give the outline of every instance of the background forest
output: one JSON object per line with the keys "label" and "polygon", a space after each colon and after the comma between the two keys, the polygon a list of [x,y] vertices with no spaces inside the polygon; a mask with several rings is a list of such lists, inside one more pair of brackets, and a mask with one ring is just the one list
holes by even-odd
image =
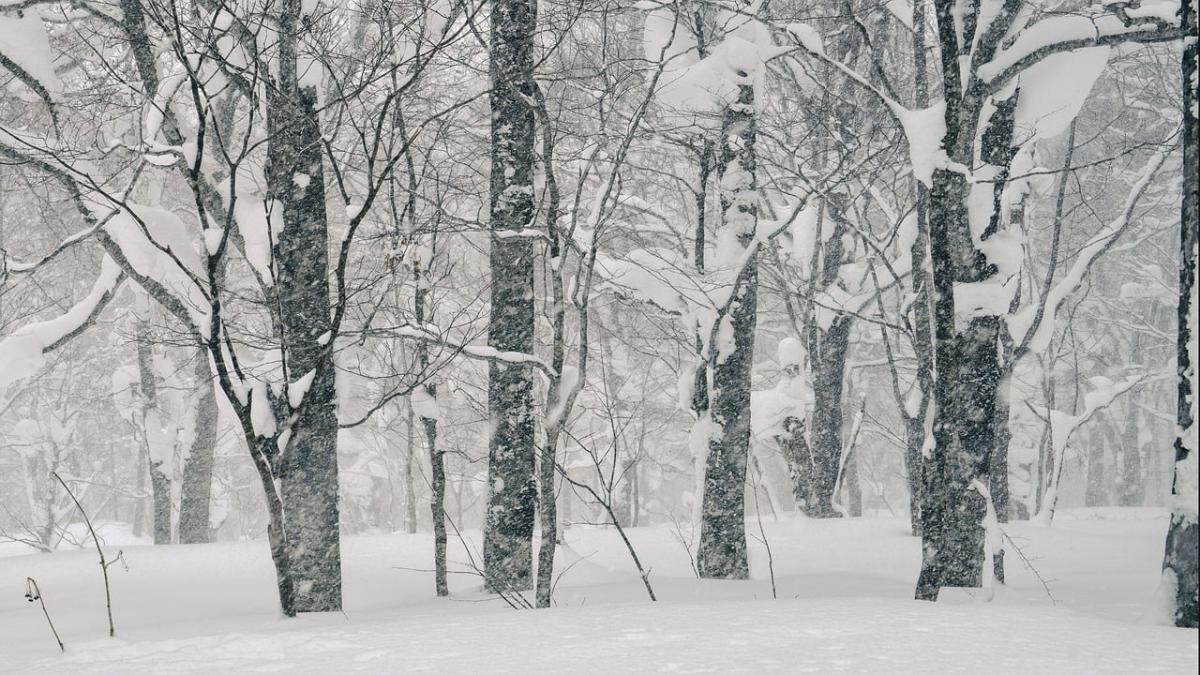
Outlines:
{"label": "background forest", "polygon": [[1007,522],[1052,527],[1057,508],[1134,507],[1174,509],[1192,579],[1179,581],[1180,607],[1195,593],[1195,503],[1172,495],[1178,458],[1183,492],[1196,490],[1195,459],[1176,438],[1192,419],[1179,399],[1190,261],[1180,259],[1181,208],[1195,238],[1195,6],[1172,1],[628,0],[192,0],[0,1],[0,552],[16,554],[93,546],[77,501],[105,541],[170,545],[267,539],[284,613],[342,609],[340,534],[429,533],[433,594],[447,595],[447,573],[469,572],[512,605],[550,605],[555,544],[586,528],[617,529],[651,598],[654,576],[623,531],[654,526],[703,578],[747,579],[763,524],[798,519],[897,519],[926,546],[917,597],[1004,580]]}

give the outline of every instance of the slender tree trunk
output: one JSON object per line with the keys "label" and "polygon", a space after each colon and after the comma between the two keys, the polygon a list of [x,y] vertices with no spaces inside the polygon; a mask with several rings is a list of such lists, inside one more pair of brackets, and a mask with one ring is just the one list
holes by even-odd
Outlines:
{"label": "slender tree trunk", "polygon": [[[917,386],[919,390],[915,411],[905,410],[906,452],[906,471],[908,479],[911,529],[914,536],[922,536],[924,504],[926,498],[923,453],[927,439],[926,423],[930,414],[929,403],[934,394],[935,364],[930,286],[931,276],[928,264],[930,252],[929,231],[929,187],[916,180],[915,214],[916,218],[916,236],[911,247],[913,301],[912,305],[913,347],[917,362]],[[929,106],[929,88],[927,67],[925,27],[927,23],[926,2],[913,2],[914,104],[917,110]]]}
{"label": "slender tree trunk", "polygon": [[[1125,419],[1119,446],[1119,478],[1118,505],[1127,507],[1144,505],[1144,491],[1141,452],[1141,428],[1140,386],[1127,394]],[[1142,341],[1140,332],[1135,331],[1131,339],[1130,350],[1130,360],[1136,367],[1142,364]]]}
{"label": "slender tree trunk", "polygon": [[[532,542],[537,511],[534,423],[532,412],[533,373],[528,365],[493,360],[489,365],[488,401],[491,430],[489,445],[489,495],[484,540],[484,564],[488,587],[502,591],[529,589],[532,584]],[[490,32],[491,122],[490,228],[497,235],[532,227],[535,115],[529,102],[533,99],[533,38],[536,22],[536,3],[526,0],[492,0]],[[491,244],[491,313],[487,344],[500,351],[531,353],[534,347],[534,255],[531,239],[521,236],[493,236]]]}
{"label": "slender tree trunk", "polygon": [[915,536],[921,536],[922,530],[922,495],[924,490],[922,477],[923,463],[922,450],[925,443],[924,415],[908,418],[905,423],[905,466],[909,491],[909,515],[911,532]]}
{"label": "slender tree trunk", "polygon": [[410,402],[406,407],[405,432],[404,482],[405,529],[408,534],[415,534],[417,530],[417,519],[415,485],[416,446],[415,431],[415,415]]}
{"label": "slender tree trunk", "polygon": [[1088,429],[1088,453],[1086,474],[1085,505],[1089,507],[1108,506],[1108,500],[1105,494],[1105,482],[1107,477],[1105,470],[1105,457],[1108,445],[1106,441],[1107,432],[1105,428],[1107,424],[1102,420],[1098,420]]}
{"label": "slender tree trunk", "polygon": [[341,611],[342,603],[338,485],[336,396],[332,350],[320,339],[331,331],[328,267],[328,226],[316,86],[300,81],[297,69],[302,16],[301,0],[284,0],[279,17],[278,79],[268,98],[268,178],[271,197],[282,212],[283,227],[274,250],[287,381],[291,384],[316,371],[285,448],[279,448],[281,460],[278,471],[284,516],[283,536],[286,542],[297,612]]}
{"label": "slender tree trunk", "polygon": [[1183,102],[1183,194],[1181,218],[1177,356],[1178,363],[1177,435],[1174,444],[1176,462],[1172,490],[1172,510],[1164,554],[1164,578],[1173,596],[1173,617],[1176,626],[1196,628],[1200,623],[1200,586],[1197,581],[1200,568],[1200,526],[1197,521],[1197,497],[1198,483],[1195,421],[1197,417],[1196,382],[1197,350],[1196,321],[1198,247],[1200,243],[1200,174],[1200,131],[1197,120],[1198,82],[1200,75],[1200,47],[1195,36],[1198,26],[1196,0],[1182,0],[1181,15],[1192,36],[1185,44],[1182,62]]}
{"label": "slender tree trunk", "polygon": [[184,468],[178,528],[180,543],[208,543],[213,540],[210,525],[210,508],[214,459],[217,437],[218,414],[215,389],[206,351],[200,350],[194,358],[194,412],[195,418],[192,445]]}
{"label": "slender tree trunk", "polygon": [[863,497],[858,466],[860,454],[858,448],[852,448],[847,451],[844,469],[844,491],[846,495],[847,513],[850,517],[863,517]]}
{"label": "slender tree trunk", "polygon": [[168,446],[157,398],[157,384],[153,359],[153,349],[150,335],[144,321],[139,318],[137,328],[137,358],[143,407],[142,411],[143,431],[146,444],[149,470],[151,481],[154,544],[171,544],[172,537],[171,518],[171,492],[169,472],[169,461],[174,445]]}
{"label": "slender tree trunk", "polygon": [[[698,573],[705,578],[746,579],[749,573],[745,527],[745,488],[751,429],[751,377],[757,315],[757,253],[749,253],[750,257],[737,272],[732,299],[726,314],[717,320],[729,323],[729,331],[714,331],[709,346],[713,388],[709,395],[709,413],[713,429],[709,431],[703,488],[700,540],[697,557]],[[727,107],[724,113],[717,181],[721,187],[722,228],[731,228],[738,244],[744,248],[752,247],[757,225],[756,160],[755,152],[756,130],[753,85],[740,85],[736,104]],[[723,344],[718,334],[728,335],[730,339]]]}
{"label": "slender tree trunk", "polygon": [[[438,445],[438,419],[421,416],[421,421],[430,458],[430,504],[434,542],[435,590],[438,597],[448,597],[447,564],[447,537],[445,515],[446,478],[444,456]],[[421,262],[413,268],[416,287],[414,295],[414,319],[420,326],[431,319],[432,311],[427,308],[429,289],[429,272],[431,260]],[[416,347],[417,364],[423,374],[429,369],[428,344],[419,340]],[[437,390],[435,385],[427,382],[424,386],[429,398],[436,400]]]}

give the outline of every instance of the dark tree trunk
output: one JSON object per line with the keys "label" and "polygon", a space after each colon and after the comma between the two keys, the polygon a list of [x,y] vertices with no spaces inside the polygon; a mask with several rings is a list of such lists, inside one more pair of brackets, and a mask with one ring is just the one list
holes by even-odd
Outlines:
{"label": "dark tree trunk", "polygon": [[910,511],[909,515],[911,532],[915,536],[921,536],[922,530],[922,495],[924,491],[923,482],[923,461],[922,452],[925,442],[924,416],[905,419],[905,437],[906,441],[905,456],[905,466],[909,491]]}
{"label": "dark tree trunk", "polygon": [[[923,521],[923,560],[916,591],[917,599],[936,600],[941,587],[979,587],[982,582],[985,519],[992,472],[991,462],[995,439],[997,393],[1003,376],[999,352],[1002,318],[991,313],[956,319],[954,285],[995,279],[998,269],[976,248],[967,206],[972,184],[963,173],[940,167],[933,170],[930,197],[930,246],[933,269],[936,374],[933,452],[925,467],[926,512]],[[983,85],[974,72],[962,73],[956,20],[957,4],[951,0],[935,1],[946,104],[943,145],[952,164],[977,167],[976,174],[988,171],[996,178],[990,218],[979,238],[987,240],[1003,228],[1002,193],[1009,164],[1013,156],[1013,119],[1018,93],[998,103],[989,116],[984,116],[986,96]],[[972,45],[975,15],[969,30],[964,30],[963,45]],[[983,131],[976,153],[976,137],[981,127]],[[996,47],[989,32],[989,50]]]}
{"label": "dark tree trunk", "polygon": [[1197,120],[1197,106],[1200,93],[1197,89],[1197,79],[1200,75],[1200,54],[1195,36],[1198,26],[1196,0],[1182,0],[1181,15],[1193,38],[1186,42],[1182,61],[1183,89],[1183,196],[1181,213],[1180,262],[1177,348],[1178,382],[1177,416],[1178,432],[1174,445],[1176,463],[1172,494],[1174,503],[1166,541],[1164,560],[1164,576],[1174,592],[1173,615],[1176,626],[1196,628],[1200,622],[1200,587],[1197,582],[1200,565],[1200,528],[1197,522],[1197,500],[1196,435],[1194,427],[1196,416],[1195,386],[1197,358],[1195,343],[1196,300],[1197,248],[1200,244],[1200,197],[1197,190],[1200,183],[1200,131]]}
{"label": "dark tree trunk", "polygon": [[[833,505],[843,449],[843,401],[846,359],[852,317],[841,315],[834,319],[826,331],[814,326],[812,330],[817,334],[816,340],[810,340],[810,359],[814,397],[811,437],[813,502],[806,512],[810,517],[827,518],[842,515]],[[826,256],[826,268],[836,275],[842,257],[839,244],[835,261]],[[836,231],[831,239],[840,239],[840,233]]]}
{"label": "dark tree trunk", "polygon": [[[484,541],[484,564],[488,587],[500,592],[532,587],[532,542],[537,512],[534,423],[532,412],[532,372],[530,366],[493,360],[489,366],[488,402],[491,427],[489,443],[489,495]],[[490,228],[496,235],[532,227],[535,115],[530,103],[533,99],[533,36],[536,23],[536,4],[528,0],[492,0],[490,33],[491,131]],[[492,236],[490,259],[492,278],[488,344],[499,351],[531,353],[534,347],[534,254],[530,238],[521,236]]]}
{"label": "dark tree trunk", "polygon": [[[704,578],[746,579],[749,573],[745,527],[745,487],[751,430],[751,378],[757,314],[757,253],[752,252],[736,274],[731,302],[717,322],[730,322],[732,344],[722,344],[715,325],[709,344],[709,368],[712,373],[712,390],[709,394],[709,411],[712,427],[708,440],[703,489],[700,539],[697,556],[698,573]],[[721,147],[717,168],[723,228],[731,228],[740,247],[753,247],[757,218],[754,93],[752,85],[740,85],[736,105],[727,106],[722,122]],[[725,261],[736,265],[741,261]]]}
{"label": "dark tree trunk", "polygon": [[316,87],[299,81],[297,69],[301,13],[300,0],[285,0],[279,17],[278,78],[268,97],[268,175],[270,195],[282,212],[283,228],[274,249],[282,343],[286,348],[286,375],[290,384],[315,371],[315,375],[291,428],[292,432],[277,469],[284,515],[283,535],[289,560],[296,612],[341,611],[342,603],[338,485],[336,393],[331,349],[320,339],[332,330],[328,274],[328,227]]}
{"label": "dark tree trunk", "polygon": [[195,418],[192,445],[184,468],[178,529],[179,543],[208,543],[213,540],[210,525],[210,509],[214,456],[217,438],[218,411],[212,375],[206,351],[200,350],[194,358],[194,392]]}
{"label": "dark tree trunk", "polygon": [[798,509],[807,515],[810,507],[814,502],[812,481],[813,471],[813,458],[806,437],[804,422],[801,418],[789,416],[783,422],[783,433],[776,436],[776,440],[782,448],[791,479],[793,496]]}

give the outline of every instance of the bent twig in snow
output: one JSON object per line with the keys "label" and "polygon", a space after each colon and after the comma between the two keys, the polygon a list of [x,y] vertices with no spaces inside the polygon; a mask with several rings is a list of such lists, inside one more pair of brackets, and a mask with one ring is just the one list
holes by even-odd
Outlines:
{"label": "bent twig in snow", "polygon": [[56,641],[60,647],[60,651],[65,652],[65,646],[58,634],[49,614],[39,587],[36,581],[31,577],[27,577],[27,591],[25,595],[26,599],[30,602],[38,601],[39,602]]}

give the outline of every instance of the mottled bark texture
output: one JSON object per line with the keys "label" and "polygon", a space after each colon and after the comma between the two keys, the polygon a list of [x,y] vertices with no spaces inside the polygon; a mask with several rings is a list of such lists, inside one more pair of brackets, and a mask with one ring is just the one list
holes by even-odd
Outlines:
{"label": "mottled bark texture", "polygon": [[283,226],[273,251],[277,272],[276,284],[288,382],[296,382],[314,370],[316,374],[293,423],[291,437],[276,459],[284,516],[284,533],[297,612],[340,611],[342,604],[338,486],[336,398],[332,352],[319,338],[331,331],[328,267],[328,227],[316,87],[298,80],[298,55],[301,14],[300,0],[285,0],[279,17],[278,78],[268,90],[268,185],[274,208],[281,209]]}
{"label": "mottled bark texture", "polygon": [[194,358],[194,387],[192,401],[194,419],[193,440],[184,466],[178,527],[178,538],[180,543],[208,543],[213,540],[210,525],[210,510],[213,466],[217,435],[218,414],[215,388],[206,350],[199,350]]}
{"label": "mottled bark texture", "polygon": [[[916,589],[917,599],[936,600],[941,587],[979,587],[983,581],[984,523],[995,442],[997,396],[1003,375],[999,353],[1002,317],[987,313],[956,319],[954,285],[994,280],[999,271],[975,245],[975,235],[985,241],[1005,227],[1001,201],[1007,170],[1013,156],[1013,116],[1019,89],[1006,99],[992,100],[975,69],[991,58],[1003,35],[994,28],[1010,20],[1016,7],[1004,6],[1003,15],[976,42],[977,10],[961,21],[963,35],[960,49],[954,0],[935,0],[945,98],[946,130],[942,144],[952,165],[976,167],[975,174],[995,177],[991,214],[982,232],[973,233],[967,203],[973,185],[962,172],[940,167],[933,171],[930,194],[930,247],[933,270],[936,377],[933,451],[924,468],[923,562]],[[961,59],[963,54],[973,52],[972,59]]]}
{"label": "mottled bark texture", "polygon": [[[712,427],[708,438],[703,489],[700,539],[697,556],[698,573],[704,578],[746,579],[749,574],[745,527],[745,484],[751,432],[751,375],[757,314],[757,252],[750,251],[748,260],[726,260],[730,264],[739,265],[729,306],[721,313],[709,344],[709,370],[713,373],[708,412]],[[738,245],[744,250],[754,246],[757,215],[754,97],[753,85],[742,84],[736,102],[727,106],[723,116],[717,170],[720,188],[721,228],[731,228]],[[728,330],[722,330],[720,324],[727,323]]]}
{"label": "mottled bark texture", "polygon": [[793,497],[798,507],[803,511],[806,505],[814,502],[812,481],[813,471],[813,458],[806,436],[804,420],[798,417],[790,416],[783,421],[783,433],[778,434],[775,438],[783,452],[791,478]]}
{"label": "mottled bark texture", "polygon": [[[900,409],[905,425],[905,467],[909,489],[910,525],[913,536],[921,536],[925,497],[924,459],[923,454],[927,439],[926,424],[934,389],[934,351],[929,262],[929,187],[917,180],[915,205],[916,235],[911,246],[912,322],[912,343],[917,362],[917,388],[914,410],[910,410],[909,401],[900,401]],[[927,23],[926,4],[922,2],[913,2],[913,26],[920,27],[913,31],[914,75],[914,103],[917,110],[929,106],[929,87],[927,67],[925,27]]]}
{"label": "mottled bark texture", "polygon": [[157,384],[153,360],[153,342],[144,320],[139,318],[136,331],[137,353],[140,392],[142,400],[142,413],[143,431],[148,460],[148,466],[151,480],[153,533],[155,545],[170,544],[172,540],[170,467],[167,462],[164,433],[157,395]]}
{"label": "mottled bark texture", "polygon": [[[811,320],[813,337],[809,342],[809,349],[814,398],[811,433],[812,475],[810,482],[812,487],[812,500],[800,507],[811,517],[823,518],[838,517],[842,514],[833,506],[843,450],[843,402],[846,358],[852,317],[839,314],[824,331],[815,325],[815,320]],[[840,250],[840,233],[830,238],[839,242],[835,247]],[[839,253],[839,263],[832,268],[835,276],[841,257]]]}
{"label": "mottled bark texture", "polygon": [[1164,576],[1171,584],[1173,617],[1176,626],[1196,628],[1200,622],[1200,588],[1197,583],[1200,566],[1200,527],[1197,522],[1196,419],[1195,387],[1197,351],[1196,320],[1196,284],[1198,253],[1200,242],[1200,203],[1198,165],[1200,161],[1200,133],[1198,129],[1197,106],[1200,101],[1198,86],[1200,59],[1196,34],[1198,26],[1196,0],[1184,0],[1181,6],[1181,15],[1191,37],[1187,39],[1182,59],[1183,105],[1183,194],[1181,214],[1180,261],[1177,352],[1178,364],[1177,436],[1174,445],[1176,466],[1172,490],[1173,506],[1164,555]]}
{"label": "mottled bark texture", "polygon": [[[490,223],[493,234],[490,257],[492,280],[488,345],[503,352],[532,353],[534,346],[534,254],[530,238],[502,235],[530,227],[534,216],[533,185],[535,114],[530,103],[533,99],[533,37],[536,21],[536,3],[532,0],[492,0],[490,29],[491,127]],[[537,511],[534,422],[532,414],[532,369],[527,365],[494,360],[489,365],[488,401],[491,429],[489,444],[489,495],[484,538],[484,565],[487,585],[498,592],[532,587],[532,542]]]}

